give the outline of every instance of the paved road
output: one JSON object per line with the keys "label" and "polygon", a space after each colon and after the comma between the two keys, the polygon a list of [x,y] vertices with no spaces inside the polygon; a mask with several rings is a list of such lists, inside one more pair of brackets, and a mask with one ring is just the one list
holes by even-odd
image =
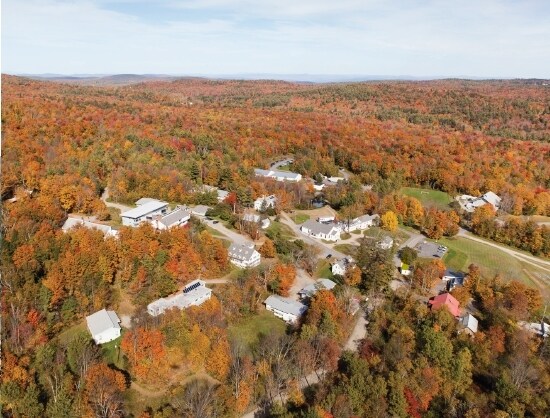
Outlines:
{"label": "paved road", "polygon": [[229,238],[233,242],[246,245],[251,244],[255,243],[249,238],[243,235],[242,235],[235,231],[228,228],[221,222],[214,224],[214,221],[206,220],[208,219],[204,218],[200,220],[211,228],[219,232]]}
{"label": "paved road", "polygon": [[344,258],[348,256],[330,247],[330,245],[324,243],[320,240],[315,239],[309,236],[302,233],[300,229],[300,225],[296,225],[285,212],[281,212],[280,217],[280,222],[290,227],[296,236],[298,238],[302,240],[307,243],[316,247],[320,250],[319,258],[325,259],[330,253],[333,257],[340,258]]}
{"label": "paved road", "polygon": [[[401,249],[407,246],[411,248],[415,248],[419,243],[426,239],[424,236],[418,233],[412,232],[403,229],[399,229],[403,232],[409,235],[409,238],[404,242],[400,245],[398,249]],[[401,261],[398,256],[396,251],[396,253],[394,256],[394,263],[396,267],[400,267],[401,265]]]}
{"label": "paved road", "polygon": [[270,167],[271,170],[275,170],[282,166],[284,166],[294,162],[294,158],[292,157],[287,157],[280,161],[272,164]]}
{"label": "paved road", "polygon": [[109,191],[107,186],[101,196],[101,200],[104,202],[107,207],[112,207],[118,209],[122,212],[129,211],[127,210],[133,209],[132,207],[117,203],[106,201],[109,197]]}
{"label": "paved road", "polygon": [[497,243],[480,238],[477,237],[460,227],[459,231],[458,236],[481,243],[490,246],[497,248],[502,251],[520,260],[521,261],[550,272],[550,261],[523,253],[501,245]]}

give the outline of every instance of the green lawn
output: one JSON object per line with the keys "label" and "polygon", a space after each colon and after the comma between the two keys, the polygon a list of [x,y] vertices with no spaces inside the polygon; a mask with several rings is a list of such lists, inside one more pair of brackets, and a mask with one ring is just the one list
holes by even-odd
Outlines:
{"label": "green lawn", "polygon": [[305,222],[310,219],[310,216],[306,214],[300,213],[296,213],[291,216],[291,217],[295,224],[301,224]]}
{"label": "green lawn", "polygon": [[280,234],[282,238],[288,239],[292,239],[296,238],[291,228],[281,223],[276,221],[272,221],[270,225],[267,229],[266,231],[269,231],[274,233],[275,234]]}
{"label": "green lawn", "polygon": [[334,249],[345,254],[350,256],[355,257],[357,252],[358,246],[351,244],[339,244],[334,246]]}
{"label": "green lawn", "polygon": [[347,240],[347,239],[351,238],[351,234],[346,232],[344,232],[340,234],[340,238],[343,240]]}
{"label": "green lawn", "polygon": [[442,238],[438,242],[446,246],[450,249],[443,259],[446,265],[451,268],[466,271],[470,264],[474,264],[479,266],[483,274],[489,278],[499,274],[506,280],[519,280],[532,287],[540,287],[523,271],[526,270],[531,273],[539,273],[542,271],[535,267],[522,262],[498,249],[490,246],[460,237],[453,238]]}
{"label": "green lawn", "polygon": [[[84,332],[88,332],[88,330],[85,321],[81,321],[80,323],[69,328],[58,335],[59,341],[63,344],[67,344],[78,334]],[[88,335],[90,335],[89,332]],[[91,340],[91,335],[90,338]]]}
{"label": "green lawn", "polygon": [[258,341],[260,334],[268,334],[275,333],[284,334],[286,329],[286,323],[282,320],[276,317],[271,312],[263,311],[256,315],[252,316],[229,326],[228,331],[230,339],[240,341],[244,343],[249,347],[253,346]]}
{"label": "green lawn", "polygon": [[123,354],[121,352],[120,347],[122,339],[122,336],[110,342],[101,345],[101,354],[106,363],[111,364],[120,369],[125,369],[123,358]]}
{"label": "green lawn", "polygon": [[331,265],[329,261],[325,259],[326,260],[320,260],[317,266],[315,273],[315,277],[318,278],[325,278],[332,279],[333,275],[331,269]]}
{"label": "green lawn", "polygon": [[435,190],[418,188],[408,187],[404,187],[400,190],[403,195],[413,197],[419,200],[422,204],[422,205],[427,207],[434,206],[439,208],[444,209],[448,208],[453,199],[447,193]]}

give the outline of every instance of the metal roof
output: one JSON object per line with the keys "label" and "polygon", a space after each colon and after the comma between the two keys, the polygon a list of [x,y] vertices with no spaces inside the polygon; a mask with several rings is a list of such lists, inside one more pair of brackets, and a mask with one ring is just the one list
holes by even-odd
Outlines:
{"label": "metal roof", "polygon": [[301,315],[307,310],[307,306],[299,302],[286,298],[276,295],[271,295],[266,299],[264,303],[270,306],[279,311],[297,316]]}
{"label": "metal roof", "polygon": [[108,311],[105,309],[103,309],[91,315],[86,317],[86,321],[89,329],[92,335],[95,336],[103,332],[112,328],[120,329],[120,320],[117,315],[114,311]]}
{"label": "metal roof", "polygon": [[131,218],[132,219],[136,219],[161,209],[168,206],[169,203],[155,200],[154,201],[150,201],[128,211],[121,213],[121,217]]}
{"label": "metal roof", "polygon": [[228,250],[229,257],[242,261],[250,261],[254,255],[257,251],[255,250],[253,244],[252,247],[241,244],[232,243]]}

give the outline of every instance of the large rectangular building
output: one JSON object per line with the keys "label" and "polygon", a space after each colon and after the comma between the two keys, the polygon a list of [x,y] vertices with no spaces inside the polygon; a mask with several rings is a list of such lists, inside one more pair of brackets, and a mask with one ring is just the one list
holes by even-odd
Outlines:
{"label": "large rectangular building", "polygon": [[144,222],[149,221],[153,221],[155,215],[163,215],[167,213],[168,209],[168,203],[156,200],[151,200],[144,203],[135,208],[125,212],[121,213],[122,223],[125,226],[130,226],[135,227]]}

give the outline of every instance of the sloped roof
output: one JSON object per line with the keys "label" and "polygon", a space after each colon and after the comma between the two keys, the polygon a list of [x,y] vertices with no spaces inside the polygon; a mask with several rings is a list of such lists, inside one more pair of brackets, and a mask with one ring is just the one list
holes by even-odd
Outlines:
{"label": "sloped roof", "polygon": [[186,210],[182,208],[178,208],[164,216],[159,221],[168,227],[175,224],[183,219],[189,219],[190,217],[190,213]]}
{"label": "sloped roof", "polygon": [[433,309],[438,309],[442,307],[442,306],[446,306],[450,313],[455,317],[459,316],[460,312],[459,303],[451,294],[447,293],[443,293],[435,297],[429,301],[429,303]]}
{"label": "sloped roof", "polygon": [[138,206],[154,201],[159,201],[158,199],[150,198],[140,198],[135,202],[136,206]]}
{"label": "sloped roof", "polygon": [[312,234],[319,234],[321,233],[326,234],[330,234],[335,227],[333,224],[328,224],[320,223],[314,220],[310,219],[311,220],[307,220],[303,225],[302,223],[302,228],[306,228],[310,230]]}
{"label": "sloped roof", "polygon": [[91,315],[86,317],[86,321],[89,329],[92,335],[95,336],[103,332],[112,328],[120,329],[120,320],[117,315],[114,311],[108,311],[105,309],[103,309]]}
{"label": "sloped roof", "polygon": [[500,203],[501,199],[500,197],[491,191],[490,191],[486,193],[481,197],[481,198],[495,207],[498,207]]}
{"label": "sloped roof", "polygon": [[232,243],[228,250],[229,257],[236,259],[240,261],[250,261],[256,252],[252,244],[252,247],[240,244]]}
{"label": "sloped roof", "polygon": [[62,230],[66,232],[67,231],[79,225],[83,226],[90,229],[96,229],[106,234],[108,233],[113,229],[108,225],[92,222],[77,218],[69,217],[62,226]]}
{"label": "sloped roof", "polygon": [[198,205],[191,209],[193,214],[201,215],[205,216],[210,207],[203,205]]}
{"label": "sloped roof", "polygon": [[473,332],[476,333],[478,329],[478,321],[474,316],[469,313],[462,317],[460,322],[464,327],[469,329]]}
{"label": "sloped roof", "polygon": [[336,285],[336,283],[329,279],[324,278],[316,280],[316,282],[309,285],[300,290],[298,293],[306,296],[310,296],[314,295],[317,291],[322,290],[332,290]]}
{"label": "sloped roof", "polygon": [[296,179],[301,174],[285,171],[272,170],[254,169],[254,172],[256,176],[270,177],[278,177],[286,179]]}
{"label": "sloped roof", "polygon": [[265,304],[270,306],[282,312],[298,316],[302,315],[307,309],[307,306],[299,302],[286,298],[276,295],[270,295],[264,302]]}
{"label": "sloped roof", "polygon": [[169,205],[167,202],[158,201],[154,200],[143,204],[135,208],[122,213],[121,212],[121,217],[131,218],[132,219],[136,219],[146,215],[150,213],[161,209]]}

